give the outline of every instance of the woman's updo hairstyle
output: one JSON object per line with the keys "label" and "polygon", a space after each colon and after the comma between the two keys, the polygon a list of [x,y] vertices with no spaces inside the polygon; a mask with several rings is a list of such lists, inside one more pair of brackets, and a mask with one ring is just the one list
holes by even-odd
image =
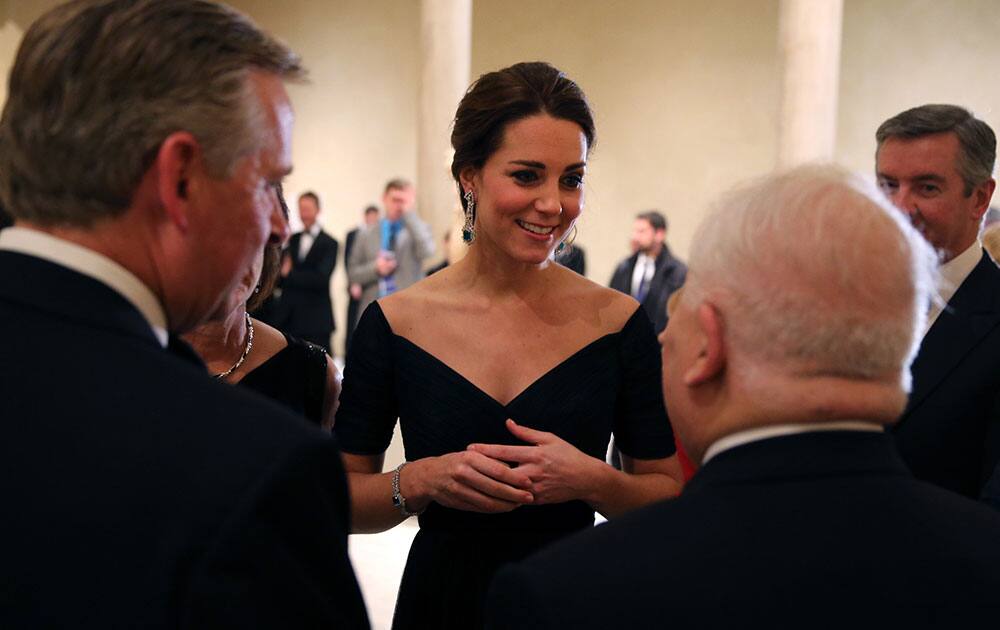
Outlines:
{"label": "woman's updo hairstyle", "polygon": [[451,138],[454,155],[451,171],[459,187],[459,194],[464,209],[466,203],[460,181],[460,172],[470,166],[479,170],[500,146],[505,129],[510,123],[541,113],[577,123],[585,135],[589,152],[595,141],[593,116],[582,89],[559,70],[546,62],[523,62],[481,76],[471,85],[457,108]]}

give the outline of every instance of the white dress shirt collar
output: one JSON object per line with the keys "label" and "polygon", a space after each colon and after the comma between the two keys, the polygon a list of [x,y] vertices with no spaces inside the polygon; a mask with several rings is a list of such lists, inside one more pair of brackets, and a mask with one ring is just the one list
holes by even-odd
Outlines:
{"label": "white dress shirt collar", "polygon": [[299,246],[297,254],[299,262],[305,260],[321,230],[321,226],[317,221],[309,228],[303,230],[299,238]]}
{"label": "white dress shirt collar", "polygon": [[[971,273],[978,264],[982,255],[982,247],[978,239],[968,248],[957,256],[940,266],[937,290],[941,300],[941,304],[947,304],[961,285]],[[940,314],[942,306],[937,303],[932,303],[928,316],[925,333],[929,330]]]}
{"label": "white dress shirt collar", "polygon": [[656,259],[653,257],[640,252],[637,256],[631,280],[631,295],[635,296],[641,283],[645,280],[645,286],[647,290],[655,272],[655,267]]}
{"label": "white dress shirt collar", "polygon": [[775,437],[814,432],[835,431],[853,431],[884,432],[883,425],[870,421],[846,420],[844,421],[798,423],[779,424],[742,430],[728,435],[721,438],[708,447],[702,460],[702,467],[717,455],[727,450],[750,443]]}
{"label": "white dress shirt collar", "polygon": [[168,339],[166,315],[160,302],[150,289],[129,270],[105,256],[87,248],[40,231],[25,228],[11,227],[0,232],[0,249],[24,254],[45,260],[90,277],[106,285],[121,295],[137,309],[150,326],[157,339],[163,347],[167,346]]}

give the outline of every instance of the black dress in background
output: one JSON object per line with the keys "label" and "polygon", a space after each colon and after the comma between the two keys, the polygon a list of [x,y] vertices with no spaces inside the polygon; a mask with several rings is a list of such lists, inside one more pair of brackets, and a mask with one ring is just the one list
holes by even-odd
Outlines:
{"label": "black dress in background", "polygon": [[[463,450],[471,443],[519,444],[504,426],[507,418],[532,428],[554,433],[588,454],[603,461],[612,430],[622,451],[638,459],[668,458],[676,449],[662,398],[660,361],[651,323],[640,307],[620,331],[603,336],[579,350],[528,386],[505,407],[436,358],[401,336],[394,335],[377,301],[363,313],[353,339],[334,430],[343,451],[358,454],[380,454],[388,448],[397,416],[401,423],[406,458],[410,461]],[[402,580],[393,623],[393,628],[481,628],[485,594],[493,576],[502,563],[518,560],[550,542],[593,524],[594,512],[585,502],[574,501],[560,504],[522,507],[505,514],[481,514],[447,508],[434,503],[419,517],[420,531],[414,539]]]}
{"label": "black dress in background", "polygon": [[287,346],[256,368],[244,376],[237,384],[251,389],[286,406],[318,426],[322,423],[322,412],[327,380],[327,355],[323,349],[313,344],[283,333],[287,342]]}

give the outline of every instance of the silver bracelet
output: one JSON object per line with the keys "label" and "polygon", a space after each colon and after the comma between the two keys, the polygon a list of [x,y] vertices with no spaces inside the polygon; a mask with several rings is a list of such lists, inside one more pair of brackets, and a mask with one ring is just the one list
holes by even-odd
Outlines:
{"label": "silver bracelet", "polygon": [[393,506],[398,509],[401,514],[405,517],[415,516],[420,514],[424,511],[412,512],[407,509],[405,498],[400,494],[400,472],[409,462],[403,462],[396,467],[392,474],[392,498]]}

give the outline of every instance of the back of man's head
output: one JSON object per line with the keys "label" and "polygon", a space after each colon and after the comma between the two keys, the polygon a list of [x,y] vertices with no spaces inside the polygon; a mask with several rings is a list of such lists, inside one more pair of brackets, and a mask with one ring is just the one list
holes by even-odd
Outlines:
{"label": "back of man's head", "polygon": [[205,0],[79,0],[56,8],[34,23],[24,37],[10,76],[8,96],[0,127],[0,195],[13,216],[42,225],[85,228],[102,219],[119,216],[129,206],[139,182],[166,136],[178,131],[189,131],[199,142],[209,168],[219,177],[228,176],[240,158],[258,149],[263,139],[256,123],[260,115],[247,76],[254,69],[291,79],[302,73],[297,56],[233,9]]}
{"label": "back of man's head", "polygon": [[703,221],[693,240],[688,279],[683,298],[689,304],[708,297],[721,310],[732,352],[747,359],[744,365],[758,365],[766,372],[804,377],[826,377],[897,384],[909,389],[908,365],[914,354],[933,288],[936,259],[930,247],[873,186],[835,167],[812,166],[774,176],[734,192]]}

